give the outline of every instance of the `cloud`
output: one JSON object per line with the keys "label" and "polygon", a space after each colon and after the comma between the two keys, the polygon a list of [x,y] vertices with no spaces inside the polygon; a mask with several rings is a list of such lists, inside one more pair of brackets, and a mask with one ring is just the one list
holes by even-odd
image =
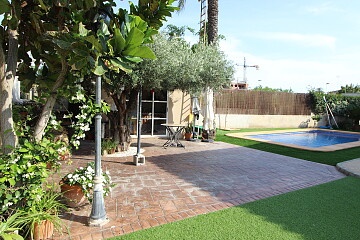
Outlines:
{"label": "cloud", "polygon": [[290,42],[301,45],[305,46],[314,47],[322,47],[331,48],[331,49],[335,48],[336,38],[331,36],[319,34],[301,34],[297,33],[281,32],[256,32],[258,33],[251,34],[251,36],[264,39],[271,40],[276,40],[286,42]]}
{"label": "cloud", "polygon": [[342,12],[342,10],[335,6],[331,3],[330,2],[326,2],[316,6],[311,6],[305,7],[305,11],[315,15],[318,15],[326,13],[335,13]]}

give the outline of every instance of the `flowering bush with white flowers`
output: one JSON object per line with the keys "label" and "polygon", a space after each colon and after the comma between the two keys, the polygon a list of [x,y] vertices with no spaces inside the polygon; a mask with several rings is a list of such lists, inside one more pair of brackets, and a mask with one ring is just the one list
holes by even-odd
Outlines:
{"label": "flowering bush with white flowers", "polygon": [[[71,186],[76,185],[80,185],[85,195],[90,202],[92,201],[93,185],[95,174],[95,166],[94,162],[89,162],[86,167],[81,167],[77,168],[74,172],[70,173],[69,173],[62,178],[62,182]],[[115,186],[114,185],[111,180],[110,172],[106,170],[105,172],[102,172],[103,182],[102,181],[103,187],[103,193],[104,197],[109,195],[110,191],[111,193],[111,188]]]}
{"label": "flowering bush with white flowers", "polygon": [[[85,99],[80,100],[76,98],[76,103],[79,103],[84,104],[78,108],[80,110],[79,114],[75,116],[76,121],[73,122],[71,126],[74,130],[74,134],[73,134],[71,139],[70,142],[76,149],[78,148],[80,144],[80,140],[84,139],[85,137],[85,132],[89,131],[90,129],[90,124],[91,124],[94,117],[95,117],[96,113],[106,113],[110,111],[109,105],[102,101],[100,106],[96,104],[93,103],[91,98],[87,99],[83,98]],[[65,115],[62,117],[70,119],[74,116],[70,113],[71,114]]]}

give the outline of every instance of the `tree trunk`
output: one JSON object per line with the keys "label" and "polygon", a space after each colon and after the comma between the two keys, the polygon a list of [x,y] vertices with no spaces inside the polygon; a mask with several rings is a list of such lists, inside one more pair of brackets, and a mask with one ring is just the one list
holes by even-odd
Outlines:
{"label": "tree trunk", "polygon": [[112,95],[111,96],[117,108],[117,115],[115,120],[114,118],[114,124],[118,126],[114,126],[114,128],[119,132],[114,132],[115,136],[114,134],[114,139],[118,138],[119,140],[119,144],[122,151],[127,151],[129,148],[131,143],[130,128],[130,119],[132,117],[127,114],[131,110],[135,103],[136,99],[136,91],[134,90],[130,91],[129,99],[130,100],[126,101],[127,95],[128,95],[126,90],[125,90],[121,92],[120,96],[116,94]]}
{"label": "tree trunk", "polygon": [[217,41],[218,33],[218,0],[208,0],[208,27],[207,25],[208,43],[210,44],[214,43]]}
{"label": "tree trunk", "polygon": [[14,81],[16,74],[17,61],[18,47],[18,35],[17,30],[13,30],[9,29],[9,45],[7,61],[7,68],[5,74],[5,55],[2,46],[0,46],[0,93],[0,108],[1,115],[0,126],[1,144],[1,148],[4,153],[8,153],[12,151],[5,146],[15,147],[17,142],[17,138],[14,129],[12,109],[12,99],[13,97],[12,92]]}
{"label": "tree trunk", "polygon": [[108,113],[107,112],[107,116],[109,120],[110,124],[110,133],[109,131],[110,136],[115,142],[119,143],[120,141],[119,135],[118,132],[119,132],[118,127],[118,123],[117,119],[119,118],[118,115],[118,111],[112,111]]}
{"label": "tree trunk", "polygon": [[54,106],[56,102],[57,96],[57,91],[59,87],[61,87],[65,79],[66,73],[67,75],[68,68],[65,56],[60,53],[61,57],[62,69],[54,85],[51,90],[51,93],[44,106],[35,127],[34,133],[34,137],[36,141],[40,141],[42,138],[45,132],[46,127]]}

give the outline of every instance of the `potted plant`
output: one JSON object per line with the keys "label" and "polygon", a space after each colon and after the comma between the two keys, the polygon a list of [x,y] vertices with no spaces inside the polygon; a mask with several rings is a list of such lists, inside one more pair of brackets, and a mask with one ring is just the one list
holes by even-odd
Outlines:
{"label": "potted plant", "polygon": [[[80,167],[76,169],[72,172],[65,175],[60,182],[61,190],[66,201],[69,207],[76,207],[84,204],[86,199],[90,202],[92,201],[93,185],[95,174],[95,166],[94,162],[90,162],[84,167]],[[103,192],[104,196],[109,195],[114,184],[112,184],[111,177],[109,171],[104,171],[106,172],[102,172],[103,180]]]}
{"label": "potted plant", "polygon": [[103,155],[107,155],[108,153],[108,143],[107,139],[102,139],[101,144],[101,154]]}
{"label": "potted plant", "polygon": [[191,140],[192,135],[193,131],[193,129],[192,124],[188,124],[186,128],[185,126],[185,135],[184,135],[186,140]]}
{"label": "potted plant", "polygon": [[42,195],[39,195],[37,199],[32,199],[31,202],[30,207],[24,210],[20,210],[21,218],[24,223],[25,227],[28,230],[25,232],[26,236],[30,236],[30,238],[35,240],[46,239],[52,236],[55,230],[60,232],[63,228],[64,225],[62,221],[59,216],[59,213],[67,209],[65,205],[60,202],[61,193],[57,192],[54,189],[44,190]]}
{"label": "potted plant", "polygon": [[310,118],[312,118],[314,122],[314,127],[318,125],[316,124],[321,120],[322,116],[318,114],[314,115]]}
{"label": "potted plant", "polygon": [[118,143],[111,139],[109,139],[108,152],[109,153],[113,154],[113,152],[114,154],[117,148],[118,144]]}
{"label": "potted plant", "polygon": [[103,139],[101,143],[101,147],[102,155],[112,154],[115,153],[117,146],[118,145],[114,140],[110,139]]}

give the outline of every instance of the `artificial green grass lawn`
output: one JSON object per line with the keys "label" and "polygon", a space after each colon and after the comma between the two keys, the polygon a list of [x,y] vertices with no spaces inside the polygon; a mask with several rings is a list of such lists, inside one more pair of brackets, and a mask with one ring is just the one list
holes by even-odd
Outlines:
{"label": "artificial green grass lawn", "polygon": [[111,239],[134,239],[138,240],[143,239],[149,240],[158,239],[190,239],[194,240],[225,239],[239,239],[243,240],[252,239],[267,239],[271,240],[285,239],[289,240],[296,239],[314,239],[318,240],[341,239],[351,240],[360,239],[360,179],[351,177],[348,177],[343,179],[273,197],[215,212],[152,228]]}
{"label": "artificial green grass lawn", "polygon": [[243,139],[225,136],[225,134],[235,132],[244,132],[259,131],[276,130],[280,129],[243,129],[245,130],[231,131],[217,130],[216,137],[216,141],[220,141],[255,149],[278,154],[297,158],[325,164],[335,166],[337,163],[353,159],[360,157],[360,147],[358,147],[336,151],[330,152],[324,152],[310,151],[298,149],[266,143]]}

